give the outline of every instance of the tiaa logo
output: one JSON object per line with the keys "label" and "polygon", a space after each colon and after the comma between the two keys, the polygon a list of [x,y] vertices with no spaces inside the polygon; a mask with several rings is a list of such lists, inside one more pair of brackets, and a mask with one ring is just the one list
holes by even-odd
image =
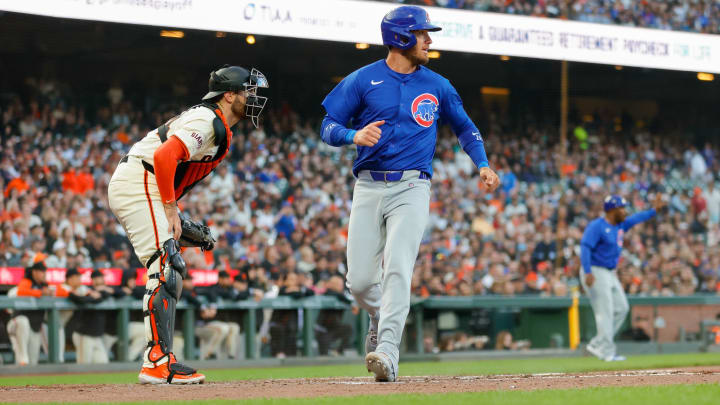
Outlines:
{"label": "tiaa logo", "polygon": [[437,97],[429,93],[423,93],[415,98],[411,106],[411,110],[414,120],[421,126],[427,128],[431,126],[435,119],[435,113],[437,112],[439,103]]}

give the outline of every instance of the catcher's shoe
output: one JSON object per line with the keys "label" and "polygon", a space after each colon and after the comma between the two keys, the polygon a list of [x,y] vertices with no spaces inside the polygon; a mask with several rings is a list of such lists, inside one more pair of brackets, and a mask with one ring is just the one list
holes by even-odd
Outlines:
{"label": "catcher's shoe", "polygon": [[365,359],[368,372],[373,372],[375,375],[375,382],[395,382],[397,377],[393,362],[387,354],[380,352],[371,352],[367,354]]}
{"label": "catcher's shoe", "polygon": [[142,384],[203,384],[205,380],[204,374],[197,373],[195,369],[177,362],[174,359],[173,355],[170,361],[152,368],[143,367],[139,375],[139,382]]}

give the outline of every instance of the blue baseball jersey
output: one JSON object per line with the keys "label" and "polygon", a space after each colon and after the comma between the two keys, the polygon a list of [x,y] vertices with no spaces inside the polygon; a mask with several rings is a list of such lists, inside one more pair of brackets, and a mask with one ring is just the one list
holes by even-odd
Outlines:
{"label": "blue baseball jersey", "polygon": [[[400,170],[420,170],[432,176],[432,161],[436,148],[438,120],[449,123],[459,140],[462,147],[478,168],[489,166],[482,138],[479,131],[467,115],[457,92],[447,79],[423,66],[419,66],[414,72],[407,74],[398,73],[389,68],[385,60],[380,60],[357,70],[346,77],[327,95],[322,104],[327,113],[322,125],[321,134],[323,141],[333,146],[351,145],[356,131],[373,122],[385,120],[380,128],[382,133],[378,143],[371,147],[357,146],[358,155],[352,168],[356,177],[361,170],[395,171]],[[351,127],[345,128],[349,122]]]}
{"label": "blue baseball jersey", "polygon": [[597,218],[589,223],[584,232],[581,242],[581,262],[584,272],[587,274],[591,273],[591,266],[598,266],[610,269],[616,269],[622,249],[624,233],[637,224],[645,221],[655,216],[657,212],[653,209],[637,213],[626,218],[622,223],[615,225],[610,224],[604,217]]}

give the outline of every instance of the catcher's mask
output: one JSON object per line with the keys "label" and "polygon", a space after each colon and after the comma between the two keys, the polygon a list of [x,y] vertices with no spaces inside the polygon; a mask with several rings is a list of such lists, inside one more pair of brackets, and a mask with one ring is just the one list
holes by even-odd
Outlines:
{"label": "catcher's mask", "polygon": [[258,128],[259,118],[267,101],[267,97],[257,95],[257,88],[268,88],[269,84],[264,74],[254,68],[249,71],[243,67],[226,65],[221,68],[210,73],[209,86],[209,91],[203,98],[203,100],[208,100],[229,91],[237,93],[243,91],[246,98],[245,106],[245,113],[246,117],[251,119],[253,125]]}
{"label": "catcher's mask", "polygon": [[259,96],[257,94],[257,88],[268,88],[269,86],[267,79],[261,72],[254,68],[253,67],[250,73],[249,83],[245,84],[246,98],[246,116],[250,118],[254,126],[257,128],[258,126],[259,117],[268,99],[267,97]]}

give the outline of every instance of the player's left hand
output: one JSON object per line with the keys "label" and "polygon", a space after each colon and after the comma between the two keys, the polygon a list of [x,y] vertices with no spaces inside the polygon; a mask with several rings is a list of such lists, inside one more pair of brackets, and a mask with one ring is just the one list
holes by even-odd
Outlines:
{"label": "player's left hand", "polygon": [[666,205],[666,201],[664,199],[662,194],[660,193],[656,193],[656,197],[653,201],[652,205],[656,212],[658,212]]}
{"label": "player's left hand", "polygon": [[487,188],[488,192],[493,192],[500,185],[500,181],[498,176],[493,170],[488,167],[484,167],[480,169],[480,175],[483,182]]}

